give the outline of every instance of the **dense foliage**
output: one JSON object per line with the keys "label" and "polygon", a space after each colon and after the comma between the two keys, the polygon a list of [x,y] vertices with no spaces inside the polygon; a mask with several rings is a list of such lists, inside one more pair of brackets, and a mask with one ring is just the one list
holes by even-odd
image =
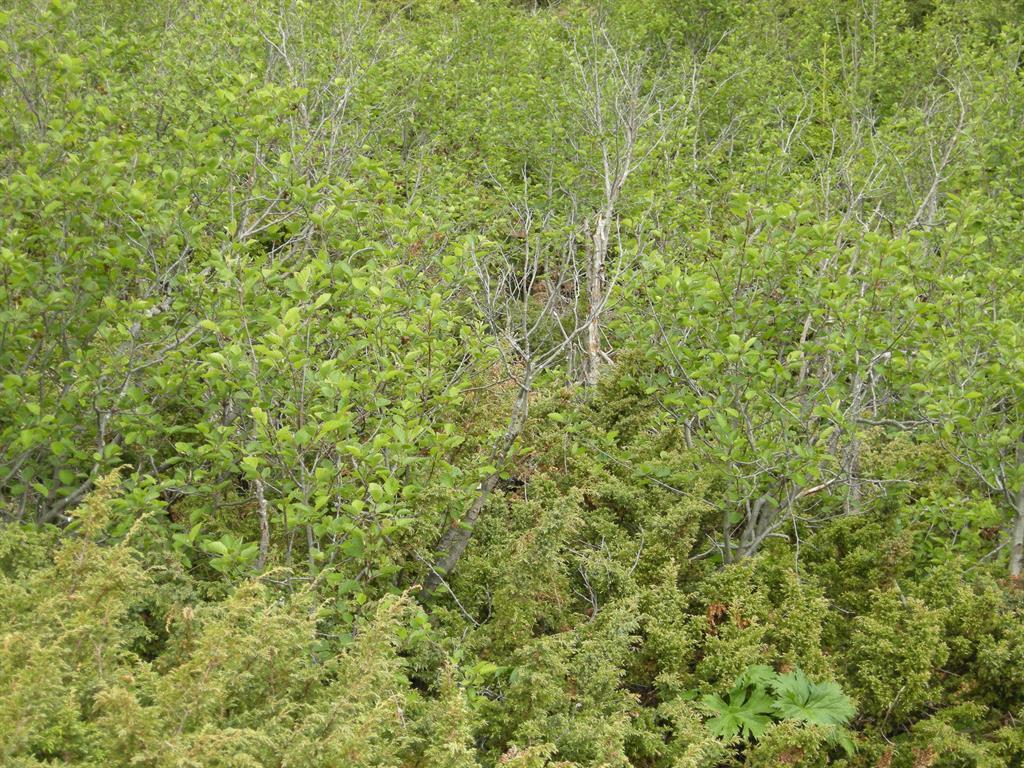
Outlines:
{"label": "dense foliage", "polygon": [[7,0],[0,9],[0,758],[2,766],[385,766],[459,768],[798,766],[1020,768],[1024,760],[1024,8],[1014,0],[561,0]]}

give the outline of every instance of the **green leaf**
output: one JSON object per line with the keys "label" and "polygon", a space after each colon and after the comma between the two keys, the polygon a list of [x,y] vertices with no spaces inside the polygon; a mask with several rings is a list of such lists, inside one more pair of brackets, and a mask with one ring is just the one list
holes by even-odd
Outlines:
{"label": "green leaf", "polygon": [[843,726],[851,720],[855,713],[851,700],[846,696],[838,685],[832,682],[816,683],[810,682],[801,670],[779,675],[773,686],[777,698],[773,709],[781,718],[794,720],[824,726]]}
{"label": "green leaf", "polygon": [[772,701],[765,691],[760,688],[749,690],[747,686],[732,689],[725,700],[715,694],[703,697],[702,702],[707,709],[717,715],[707,721],[706,725],[713,735],[728,740],[740,737],[747,739],[758,739],[771,722]]}
{"label": "green leaf", "polygon": [[215,541],[204,542],[203,547],[206,551],[220,555],[226,555],[228,552],[228,547],[221,541],[214,540]]}
{"label": "green leaf", "polygon": [[769,688],[778,678],[778,673],[768,665],[751,665],[745,669],[743,673],[738,677],[734,687],[737,688],[749,686],[755,686],[763,688]]}

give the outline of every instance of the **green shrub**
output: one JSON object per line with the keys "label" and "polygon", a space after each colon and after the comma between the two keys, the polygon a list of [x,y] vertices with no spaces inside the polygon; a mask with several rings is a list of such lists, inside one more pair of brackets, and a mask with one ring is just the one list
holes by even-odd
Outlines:
{"label": "green shrub", "polygon": [[919,599],[906,596],[897,588],[871,591],[868,612],[853,619],[848,648],[843,655],[846,676],[851,682],[851,692],[857,700],[863,714],[889,727],[903,723],[940,699],[938,684],[943,667],[949,656],[949,649],[943,638],[943,612],[929,607]]}

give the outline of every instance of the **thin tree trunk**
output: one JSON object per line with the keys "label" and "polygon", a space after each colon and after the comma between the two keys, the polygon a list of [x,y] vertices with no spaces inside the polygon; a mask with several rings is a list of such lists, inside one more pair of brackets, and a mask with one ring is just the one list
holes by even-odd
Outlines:
{"label": "thin tree trunk", "polygon": [[745,524],[738,543],[733,554],[733,561],[738,562],[757,553],[766,537],[775,529],[779,511],[765,494],[754,501],[752,506],[748,504]]}
{"label": "thin tree trunk", "polygon": [[474,527],[490,495],[500,478],[502,468],[525,426],[528,414],[533,372],[528,370],[519,384],[519,391],[506,430],[493,454],[493,463],[496,468],[480,485],[477,496],[470,508],[459,522],[453,524],[445,531],[436,548],[437,558],[423,585],[423,594],[429,596],[442,584],[444,578],[454,570],[465,551],[472,537]]}
{"label": "thin tree trunk", "polygon": [[727,565],[732,562],[732,552],[730,534],[731,525],[728,507],[726,506],[723,510],[721,520],[721,527],[723,539],[722,545],[723,563]]}
{"label": "thin tree trunk", "polygon": [[610,216],[608,211],[601,211],[597,216],[592,233],[587,233],[590,237],[587,265],[588,321],[586,340],[587,359],[584,375],[584,386],[592,387],[597,385],[602,356],[600,342],[600,316],[604,298],[604,275],[609,243],[610,229]]}
{"label": "thin tree trunk", "polygon": [[256,571],[261,573],[264,569],[266,564],[269,548],[269,541],[270,539],[267,502],[265,497],[264,486],[261,478],[257,477],[254,481],[257,501],[257,511],[259,518],[260,537],[258,558],[255,567]]}
{"label": "thin tree trunk", "polygon": [[1015,505],[1016,515],[1010,545],[1010,577],[1019,581],[1024,573],[1024,486],[1016,493]]}

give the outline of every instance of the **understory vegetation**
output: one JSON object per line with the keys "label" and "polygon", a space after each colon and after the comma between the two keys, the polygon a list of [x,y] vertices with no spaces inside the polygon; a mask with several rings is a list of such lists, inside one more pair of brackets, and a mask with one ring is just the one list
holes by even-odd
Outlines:
{"label": "understory vegetation", "polygon": [[1022,768],[1024,750],[1024,5],[1009,0],[5,0],[0,18],[0,765],[183,768],[691,768],[836,765],[851,768]]}

